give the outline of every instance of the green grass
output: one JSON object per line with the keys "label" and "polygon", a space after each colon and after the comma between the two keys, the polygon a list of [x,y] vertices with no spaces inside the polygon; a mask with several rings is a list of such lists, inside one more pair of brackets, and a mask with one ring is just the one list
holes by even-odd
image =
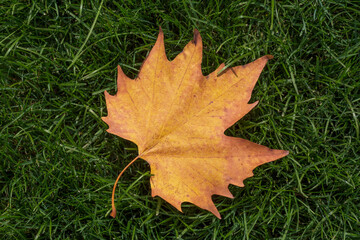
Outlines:
{"label": "green grass", "polygon": [[[297,1],[219,1],[174,1],[169,3],[138,1],[53,1],[27,1],[3,0],[0,4],[0,105],[0,239],[360,239],[360,128],[359,124],[360,102],[360,4],[359,0]],[[210,213],[187,203],[183,204],[184,215],[164,201],[150,196],[150,170],[146,161],[138,161],[130,167],[120,181],[116,194],[117,219],[110,218],[112,187],[117,175],[137,153],[135,145],[106,132],[107,126],[100,118],[107,115],[103,91],[116,92],[116,68],[119,63],[129,77],[135,77],[143,61],[156,40],[159,26],[163,28],[168,59],[173,59],[192,38],[193,27],[200,31],[204,44],[203,73],[208,74],[223,62],[231,66],[245,64],[265,54],[271,54],[275,57],[265,68],[255,88],[251,102],[259,100],[260,104],[225,133],[274,148],[290,150],[289,157],[256,168],[254,177],[247,179],[244,188],[229,186],[236,199],[229,199],[217,196],[213,198],[224,219],[219,220]]]}

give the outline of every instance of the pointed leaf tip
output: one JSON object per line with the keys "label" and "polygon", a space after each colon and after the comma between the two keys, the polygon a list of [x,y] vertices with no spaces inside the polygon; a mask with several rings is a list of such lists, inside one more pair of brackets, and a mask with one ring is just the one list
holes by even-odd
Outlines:
{"label": "pointed leaf tip", "polygon": [[156,43],[155,42],[155,46],[159,41],[163,42],[164,40],[164,34],[162,29],[160,25],[159,28],[159,32]]}
{"label": "pointed leaf tip", "polygon": [[161,26],[159,26],[159,29],[158,40],[161,36],[164,37],[164,34]]}
{"label": "pointed leaf tip", "polygon": [[198,42],[201,41],[201,37],[199,31],[196,29],[194,29],[193,35],[195,36],[193,38],[193,42],[196,46]]}

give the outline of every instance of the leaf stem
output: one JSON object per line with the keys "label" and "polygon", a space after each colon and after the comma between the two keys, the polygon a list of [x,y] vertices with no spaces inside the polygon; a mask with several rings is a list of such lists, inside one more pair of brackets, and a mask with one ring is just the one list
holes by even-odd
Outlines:
{"label": "leaf stem", "polygon": [[113,187],[112,196],[112,211],[110,215],[111,216],[114,218],[116,217],[116,209],[114,201],[115,194],[115,190],[118,182],[120,178],[125,171],[126,170],[127,170],[129,166],[133,164],[140,156],[140,155],[138,156],[129,163],[120,173],[117,178]]}

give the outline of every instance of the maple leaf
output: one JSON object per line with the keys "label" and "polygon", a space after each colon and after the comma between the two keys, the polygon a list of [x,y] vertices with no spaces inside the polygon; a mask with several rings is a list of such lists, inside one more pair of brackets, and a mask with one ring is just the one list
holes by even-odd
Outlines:
{"label": "maple leaf", "polygon": [[172,62],[166,58],[163,33],[161,29],[155,44],[142,66],[138,76],[135,80],[128,78],[118,66],[117,92],[113,97],[105,91],[108,116],[102,118],[109,126],[108,132],[134,142],[138,147],[138,155],[119,175],[114,186],[112,198],[112,211],[111,216],[116,217],[114,198],[115,187],[122,173],[138,158],[146,160],[150,165],[152,175],[150,179],[152,196],[159,196],[181,211],[181,203],[189,202],[209,211],[220,219],[220,215],[211,198],[213,194],[234,198],[228,189],[229,184],[244,187],[243,180],[254,175],[252,170],[259,165],[278,159],[287,155],[288,151],[271,149],[244,139],[227,136],[223,132],[255,107],[258,102],[248,104],[255,84],[265,64],[272,56],[264,56],[246,65],[229,68],[217,75],[226,66],[222,63],[215,71],[207,76],[203,76],[201,69],[202,55],[202,41],[198,31],[194,29],[194,39],[188,43],[182,52]]}

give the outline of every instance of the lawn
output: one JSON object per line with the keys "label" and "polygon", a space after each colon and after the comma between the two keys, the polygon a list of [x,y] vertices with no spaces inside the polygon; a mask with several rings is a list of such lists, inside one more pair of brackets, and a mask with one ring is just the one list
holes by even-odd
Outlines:
{"label": "lawn", "polygon": [[[279,1],[274,0],[252,1],[116,1],[59,1],[1,0],[0,5],[0,199],[0,239],[360,239],[360,72],[360,0]],[[117,218],[110,217],[112,188],[118,174],[137,154],[137,145],[106,132],[108,126],[100,119],[107,114],[103,92],[116,93],[116,69],[119,64],[129,77],[135,78],[144,60],[154,44],[160,27],[164,30],[167,57],[172,60],[192,38],[194,28],[198,29],[203,39],[203,74],[207,75],[224,62],[228,67],[246,64],[266,54],[274,54],[274,59],[267,64],[256,85],[250,103],[259,100],[258,106],[226,131],[226,135],[240,137],[276,149],[288,150],[290,154],[282,159],[256,167],[253,177],[247,179],[243,188],[230,185],[234,200],[216,195],[213,199],[222,216],[221,221],[210,213],[189,203],[183,203],[183,214],[160,198],[151,198],[149,165],[143,160],[136,161],[120,179],[116,194]]]}

